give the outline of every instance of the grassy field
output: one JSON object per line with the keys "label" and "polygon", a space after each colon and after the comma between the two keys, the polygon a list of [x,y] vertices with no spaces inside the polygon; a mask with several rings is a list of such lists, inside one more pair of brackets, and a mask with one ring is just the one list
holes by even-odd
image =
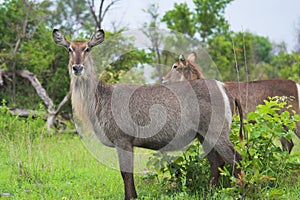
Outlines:
{"label": "grassy field", "polygon": [[[44,126],[44,121],[40,119],[29,120],[12,117],[2,113],[0,119],[0,199],[106,199],[123,199],[123,182],[119,171],[110,168],[98,162],[88,151],[78,136],[74,134],[51,134],[45,131]],[[217,192],[222,189],[222,186],[215,188],[204,188],[195,194],[190,194],[183,192],[173,194],[167,193],[160,183],[160,179],[144,179],[142,175],[136,175],[135,178],[139,199],[233,199],[228,195]],[[300,182],[296,176],[293,181],[289,180],[281,181],[282,187],[286,192],[285,195],[278,197],[278,199],[300,199]]]}
{"label": "grassy field", "polygon": [[[3,197],[7,196],[8,199],[123,199],[123,182],[119,171],[110,168],[98,163],[85,147],[78,136],[69,134],[48,136],[43,133],[32,141],[29,135],[20,135],[13,140],[1,137],[0,152],[0,193]],[[136,186],[141,199],[181,199],[187,196],[182,194],[168,195],[163,195],[164,191],[160,188],[157,180],[145,180],[140,176],[136,175]]]}

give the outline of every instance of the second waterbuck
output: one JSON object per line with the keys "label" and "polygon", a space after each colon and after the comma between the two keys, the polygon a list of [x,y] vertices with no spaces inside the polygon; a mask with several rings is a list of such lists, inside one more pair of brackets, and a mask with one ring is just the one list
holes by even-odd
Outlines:
{"label": "second waterbuck", "polygon": [[222,83],[215,80],[196,80],[165,85],[143,86],[124,84],[116,84],[110,85],[99,82],[90,52],[93,47],[104,41],[104,30],[98,30],[89,41],[68,41],[59,30],[54,29],[52,35],[56,44],[65,47],[69,53],[69,61],[68,68],[71,81],[72,106],[75,113],[82,123],[92,131],[103,144],[116,148],[118,156],[121,174],[124,182],[125,198],[127,200],[137,197],[133,175],[133,153],[134,147],[139,147],[162,151],[177,150],[184,147],[196,138],[201,141],[211,166],[213,184],[218,181],[219,173],[218,168],[219,164],[218,160],[225,160],[233,166],[235,177],[239,172],[236,165],[241,159],[240,155],[234,148],[228,137],[232,116],[230,108],[233,101],[232,97],[227,95]]}
{"label": "second waterbuck", "polygon": [[[295,100],[287,102],[292,105],[291,109],[295,110],[297,114],[300,114],[300,85],[297,83],[291,80],[280,78],[264,80],[245,82],[224,82],[225,87],[232,96],[240,102],[242,108],[243,116],[247,117],[248,113],[256,110],[256,106],[264,103],[264,100],[268,100],[268,97],[281,96],[286,96],[288,97],[293,96]],[[162,82],[165,83],[171,83],[186,80],[192,80],[201,79],[202,75],[201,69],[195,62],[196,53],[191,53],[186,60],[183,55],[179,55],[179,61],[174,63],[170,71],[163,77]],[[294,145],[292,140],[286,140],[285,138],[281,138],[280,140],[284,151],[285,150],[291,152]],[[295,123],[297,127],[294,131],[296,135],[300,138],[300,122]]]}

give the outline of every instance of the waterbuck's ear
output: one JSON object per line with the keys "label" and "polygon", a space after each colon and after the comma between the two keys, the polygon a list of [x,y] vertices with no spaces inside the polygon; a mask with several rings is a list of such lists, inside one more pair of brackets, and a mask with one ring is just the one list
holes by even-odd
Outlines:
{"label": "waterbuck's ear", "polygon": [[92,37],[88,43],[88,46],[91,48],[100,44],[104,41],[105,34],[103,30],[101,29],[97,31]]}
{"label": "waterbuck's ear", "polygon": [[179,61],[184,65],[186,65],[186,63],[185,59],[183,55],[180,55],[179,57]]}
{"label": "waterbuck's ear", "polygon": [[195,63],[196,57],[196,53],[194,52],[192,52],[188,57],[187,59],[192,62]]}
{"label": "waterbuck's ear", "polygon": [[68,40],[67,41],[65,37],[58,29],[54,29],[52,33],[53,40],[54,40],[56,44],[64,47],[67,48],[69,47],[70,43]]}

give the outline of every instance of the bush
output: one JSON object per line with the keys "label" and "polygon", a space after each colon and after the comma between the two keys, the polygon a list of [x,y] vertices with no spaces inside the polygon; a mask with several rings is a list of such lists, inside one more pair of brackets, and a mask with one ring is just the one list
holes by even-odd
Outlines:
{"label": "bush", "polygon": [[[239,137],[239,119],[235,116],[230,135],[231,140],[243,157],[240,167],[242,171],[241,175],[238,179],[232,175],[231,166],[227,165],[222,169],[220,169],[224,181],[219,194],[215,193],[214,196],[219,195],[224,195],[239,198],[243,198],[256,199],[260,198],[264,199],[274,198],[284,194],[284,188],[279,187],[281,183],[285,182],[287,177],[291,177],[299,169],[300,163],[299,155],[286,152],[281,150],[279,141],[280,137],[290,140],[294,134],[295,124],[300,118],[294,111],[291,111],[291,106],[287,105],[285,96],[281,98],[276,97],[268,99],[270,101],[264,101],[264,105],[257,106],[257,110],[249,114],[247,119],[244,120],[244,132],[248,135],[244,142],[240,144]],[[183,192],[196,193],[201,190],[205,189],[212,190],[208,186],[210,174],[210,167],[206,159],[201,159],[202,148],[199,142],[194,142],[181,154],[176,156],[172,156],[166,153],[162,154],[158,153],[153,154],[148,163],[149,168],[154,169],[154,173],[148,174],[148,178],[158,177],[162,176],[161,184],[165,191],[170,192]],[[285,110],[280,113],[281,109]]]}
{"label": "bush", "polygon": [[[200,190],[202,188],[206,188],[209,181],[209,174],[210,170],[208,162],[203,157],[199,156],[202,152],[201,144],[197,140],[184,151],[179,155],[171,155],[167,153],[155,153],[150,159],[147,164],[150,169],[154,169],[155,172],[151,174],[150,178],[153,177],[157,177],[162,174],[163,178],[161,182],[162,186],[167,193],[182,192],[186,192],[193,193]],[[148,176],[149,179],[149,173]]]}
{"label": "bush", "polygon": [[10,110],[9,109],[6,105],[6,103],[3,99],[2,105],[3,104],[0,108],[0,138],[4,141],[10,140],[10,141],[15,139],[16,138],[22,137],[26,134],[30,140],[30,141],[34,140],[37,136],[45,132],[45,122],[41,116],[45,111],[42,110],[41,105],[40,108],[41,114],[40,116],[35,116],[35,117],[34,121],[32,115],[27,118],[22,118],[18,116],[14,116],[10,114]]}
{"label": "bush", "polygon": [[244,125],[247,138],[244,142],[244,144],[238,143],[238,133],[239,129],[237,120],[233,123],[232,128],[231,141],[235,141],[236,148],[241,154],[243,158],[241,162],[242,175],[241,175],[239,180],[231,176],[230,172],[227,168],[221,169],[222,175],[231,177],[233,186],[222,190],[222,192],[229,193],[230,195],[234,195],[238,198],[246,197],[252,199],[262,198],[273,199],[285,194],[285,189],[279,187],[281,182],[286,182],[287,178],[292,176],[299,168],[300,160],[297,154],[290,154],[286,151],[282,150],[279,144],[280,137],[291,140],[294,133],[293,131],[296,127],[296,122],[300,120],[300,117],[291,108],[291,106],[286,104],[287,97],[276,97],[268,99],[270,101],[264,101],[264,104],[257,106],[257,110],[255,112],[249,113],[248,118],[244,120]]}

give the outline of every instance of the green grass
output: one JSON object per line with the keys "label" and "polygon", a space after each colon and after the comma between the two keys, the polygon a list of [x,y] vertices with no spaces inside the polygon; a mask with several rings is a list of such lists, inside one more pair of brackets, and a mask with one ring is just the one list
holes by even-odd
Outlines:
{"label": "green grass", "polygon": [[[42,134],[31,141],[29,135],[19,136],[13,140],[1,138],[4,142],[0,144],[0,195],[9,193],[8,199],[106,199],[123,199],[124,195],[123,186],[123,182],[119,171],[108,167],[98,162],[88,151],[77,135],[66,134],[54,135],[50,136],[43,132]],[[145,180],[140,176],[136,174],[136,186],[140,199],[181,199],[188,196],[187,194],[177,194],[169,195],[165,194],[159,186],[157,180]]]}
{"label": "green grass", "polygon": [[[91,155],[82,142],[78,135],[70,134],[51,134],[45,131],[44,126],[44,121],[41,119],[21,119],[2,113],[0,108],[0,199],[79,199],[107,199],[115,200],[124,198],[123,182],[119,171],[108,167],[100,163]],[[162,176],[158,179],[144,179],[142,175],[136,174],[135,176],[136,186],[139,198],[144,200],[161,199],[169,200],[194,199],[232,199],[230,195],[219,192],[223,187],[203,188],[195,194],[189,194],[185,192],[175,193],[167,193],[165,188],[161,185]],[[279,182],[281,188],[286,191],[285,195],[277,199],[300,199],[300,183],[298,179],[298,175],[295,175],[294,180],[287,179]],[[299,150],[299,145],[296,145],[296,150]],[[299,144],[299,139],[294,141]]]}
{"label": "green grass", "polygon": [[5,146],[1,148],[0,182],[0,193],[9,193],[12,199],[100,199],[117,199],[122,197],[122,181],[118,171],[107,168],[96,161],[87,151],[77,136],[67,135],[57,135],[50,137],[38,137],[32,143],[25,139],[17,141],[7,141]]}

